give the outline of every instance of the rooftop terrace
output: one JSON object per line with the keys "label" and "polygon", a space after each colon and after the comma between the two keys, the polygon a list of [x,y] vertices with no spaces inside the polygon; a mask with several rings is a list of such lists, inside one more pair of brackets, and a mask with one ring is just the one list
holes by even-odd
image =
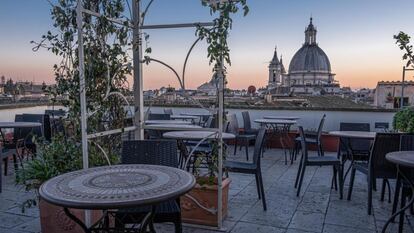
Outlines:
{"label": "rooftop terrace", "polygon": [[[294,186],[294,181],[297,170],[298,160],[291,165],[284,165],[283,151],[278,149],[266,150],[262,161],[264,184],[268,208],[266,213],[257,197],[254,176],[250,175],[230,174],[231,179],[229,203],[229,212],[224,224],[227,232],[248,233],[266,233],[270,232],[281,233],[303,233],[307,232],[330,233],[369,233],[380,232],[383,225],[391,213],[391,203],[380,201],[380,191],[374,192],[374,208],[373,215],[369,216],[366,212],[367,197],[366,182],[363,175],[357,173],[352,200],[340,200],[338,192],[331,188],[331,182],[332,172],[331,167],[311,167],[307,170],[301,195],[297,198]],[[21,213],[20,203],[27,198],[32,197],[33,193],[26,193],[21,187],[14,184],[14,174],[11,170],[8,176],[4,178],[5,184],[3,191],[0,195],[0,232],[17,233],[40,232],[39,214],[37,208],[27,209],[25,213]],[[205,233],[217,232],[213,230],[199,229],[186,226],[184,232]],[[404,232],[413,232],[413,217],[408,215]],[[157,225],[158,232],[169,232],[173,230],[172,225]],[[245,160],[243,152],[235,156],[230,155],[228,159]],[[387,232],[397,232],[397,222]],[[347,192],[348,179],[346,181],[345,192]]]}

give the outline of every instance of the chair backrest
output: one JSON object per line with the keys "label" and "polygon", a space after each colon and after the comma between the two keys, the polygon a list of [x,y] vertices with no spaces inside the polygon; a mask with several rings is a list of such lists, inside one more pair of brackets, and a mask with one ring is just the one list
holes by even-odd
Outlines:
{"label": "chair backrest", "polygon": [[377,133],[374,142],[370,155],[369,162],[370,168],[373,169],[374,177],[388,176],[392,176],[396,174],[396,166],[385,159],[386,154],[390,152],[399,151],[400,147],[400,134],[396,133]]}
{"label": "chair backrest", "polygon": [[65,111],[62,109],[56,109],[58,110],[52,109],[46,109],[45,112],[46,115],[49,115],[53,117],[61,117],[65,116]]}
{"label": "chair backrest", "polygon": [[169,114],[159,113],[150,113],[148,117],[148,120],[169,120],[171,119]]}
{"label": "chair backrest", "polygon": [[324,114],[321,119],[319,124],[317,134],[318,140],[320,140],[322,133],[323,129],[326,116],[326,114]]}
{"label": "chair backrest", "polygon": [[40,137],[42,136],[48,141],[52,140],[51,139],[51,124],[49,115],[43,114],[23,114],[23,121],[26,122],[37,122],[42,124],[42,127],[38,127],[31,129],[31,132],[35,135]]}
{"label": "chair backrest", "polygon": [[247,111],[243,111],[242,114],[244,126],[244,130],[250,130],[252,129],[251,125],[251,121],[249,112]]}
{"label": "chair backrest", "polygon": [[[343,145],[350,144],[353,151],[364,151],[368,153],[370,149],[371,144],[369,143],[372,142],[368,139],[350,139],[348,143],[348,140],[343,143],[341,143],[341,150],[346,151],[346,149]],[[370,124],[368,123],[347,123],[341,122],[340,125],[340,131],[362,131],[369,132],[370,130]],[[346,139],[341,139],[344,140]]]}
{"label": "chair backrest", "polygon": [[164,109],[164,114],[173,115],[173,110],[169,108],[170,109]]}
{"label": "chair backrest", "polygon": [[237,135],[239,134],[239,127],[236,115],[234,114],[230,114],[226,117],[228,117],[228,123],[229,121],[228,130],[226,130],[230,133]]}
{"label": "chair backrest", "polygon": [[262,152],[265,136],[266,132],[266,128],[263,127],[259,129],[255,142],[254,152],[253,157],[253,164],[257,165],[255,166],[260,166],[260,160]]}
{"label": "chair backrest", "polygon": [[302,126],[298,126],[298,129],[300,138],[301,148],[302,158],[301,162],[306,161],[307,161],[308,157],[308,151],[307,147],[305,134]]}
{"label": "chair backrest", "polygon": [[121,163],[126,164],[145,164],[160,165],[174,167],[178,167],[177,141],[173,140],[135,140],[131,141],[124,141],[123,143],[121,157]]}
{"label": "chair backrest", "polygon": [[369,132],[370,130],[370,124],[368,123],[351,123],[341,122],[340,125],[340,131],[365,131]]}
{"label": "chair backrest", "polygon": [[208,128],[214,128],[216,123],[215,118],[214,116],[209,116],[206,122],[205,123],[205,127]]}
{"label": "chair backrest", "polygon": [[400,150],[403,151],[410,151],[414,150],[414,135],[410,134],[403,134],[401,135],[400,144]]}
{"label": "chair backrest", "polygon": [[389,128],[389,123],[387,122],[375,122],[375,129],[379,130],[383,132],[387,132]]}

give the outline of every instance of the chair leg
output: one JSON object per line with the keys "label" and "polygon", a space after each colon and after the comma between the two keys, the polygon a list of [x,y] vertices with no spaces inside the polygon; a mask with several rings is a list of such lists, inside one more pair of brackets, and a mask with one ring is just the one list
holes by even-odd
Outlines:
{"label": "chair leg", "polygon": [[261,195],[263,207],[264,211],[268,210],[267,209],[265,197],[265,195],[263,181],[260,169],[258,175],[258,176],[260,184]]}
{"label": "chair leg", "polygon": [[380,201],[383,202],[384,200],[385,194],[386,180],[388,179],[383,179],[382,185],[381,188],[381,196]]}
{"label": "chair leg", "polygon": [[321,153],[321,149],[320,151],[319,143],[317,146],[317,150],[318,156],[322,156]]}
{"label": "chair leg", "polygon": [[[397,175],[395,188],[394,197],[392,211],[392,215],[396,213],[398,205],[400,193],[401,191],[401,179],[397,173]],[[391,220],[394,221],[394,220],[395,219]]]}
{"label": "chair leg", "polygon": [[373,184],[375,181],[372,177],[372,176],[370,173],[368,176],[368,201],[367,206],[368,210],[367,208],[368,215],[371,215],[372,211],[372,198]]}
{"label": "chair leg", "polygon": [[[406,203],[407,192],[406,188],[403,187],[403,191],[402,192],[400,208],[401,208],[405,207]],[[400,213],[399,220],[399,232],[403,232],[403,227],[405,215],[405,211],[403,211]]]}
{"label": "chair leg", "polygon": [[302,161],[300,161],[297,174],[295,182],[295,186],[293,187],[297,188],[298,183],[300,175],[302,168]]}
{"label": "chair leg", "polygon": [[149,224],[149,232],[152,233],[156,233],[155,229],[154,224],[155,223],[151,222]]}
{"label": "chair leg", "polygon": [[248,162],[249,158],[249,154],[248,149],[249,145],[249,141],[246,141],[245,143],[245,147],[246,159]]}
{"label": "chair leg", "polygon": [[234,155],[236,155],[238,141],[236,137],[234,140]]}
{"label": "chair leg", "polygon": [[258,174],[255,174],[256,185],[259,201],[261,198],[261,196],[260,183]]}
{"label": "chair leg", "polygon": [[322,143],[320,141],[319,145],[319,149],[322,157],[323,155],[324,157],[324,152]]}
{"label": "chair leg", "polygon": [[343,178],[344,178],[343,170],[341,165],[336,166],[338,167],[337,170],[338,168],[339,184],[340,199],[342,200],[343,198],[343,192],[344,182]]}
{"label": "chair leg", "polygon": [[4,176],[7,176],[8,172],[8,165],[9,161],[8,157],[6,158],[4,158]]}
{"label": "chair leg", "polygon": [[353,189],[354,182],[356,170],[355,168],[352,168],[351,173],[349,184],[348,193],[347,199],[348,201],[351,200],[351,197]]}
{"label": "chair leg", "polygon": [[302,168],[301,171],[299,181],[299,185],[297,191],[297,196],[299,196],[301,189],[301,188],[303,181],[304,176],[306,168],[306,164],[304,163]]}
{"label": "chair leg", "polygon": [[386,181],[388,193],[388,203],[391,203],[391,188],[388,178]]}
{"label": "chair leg", "polygon": [[339,190],[338,189],[337,178],[336,180],[337,176],[337,172],[338,172],[336,167],[334,165],[333,167],[333,180],[335,191]]}
{"label": "chair leg", "polygon": [[179,221],[175,221],[174,223],[175,229],[175,233],[182,233],[183,229],[182,231],[182,222],[180,218]]}

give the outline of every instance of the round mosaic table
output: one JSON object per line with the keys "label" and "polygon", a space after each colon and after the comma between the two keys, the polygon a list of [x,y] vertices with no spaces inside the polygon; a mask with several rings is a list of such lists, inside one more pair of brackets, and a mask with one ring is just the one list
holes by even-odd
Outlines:
{"label": "round mosaic table", "polygon": [[198,119],[198,121],[199,125],[203,125],[208,118],[213,115],[213,114],[206,112],[208,113],[182,113],[179,115],[186,116],[197,117]]}
{"label": "round mosaic table", "polygon": [[[404,179],[406,183],[410,186],[411,193],[414,193],[414,186],[413,181],[412,172],[414,168],[414,151],[399,151],[386,154],[386,159],[393,164],[397,165],[397,179],[395,193],[399,194],[402,183],[402,179]],[[381,232],[385,233],[389,225],[394,219],[396,216],[400,215],[399,225],[398,232],[403,232],[405,214],[404,212],[413,205],[414,201],[414,196],[411,196],[410,200],[409,200],[407,205],[405,205],[405,198],[403,194],[400,198],[401,198],[401,209],[393,214],[388,220],[384,226]],[[396,194],[394,195],[400,195]]]}
{"label": "round mosaic table", "polygon": [[[283,150],[284,150],[285,164],[287,164],[287,150],[290,158],[292,162],[293,156],[293,148],[288,146],[290,145],[294,145],[294,143],[292,139],[289,135],[290,130],[291,126],[297,123],[295,120],[279,119],[257,119],[253,121],[257,123],[258,123],[267,128],[271,130],[271,135],[277,138],[279,138],[279,141]],[[269,141],[269,136],[268,139]]]}
{"label": "round mosaic table", "polygon": [[168,124],[183,125],[187,125],[192,123],[188,121],[178,120],[147,120],[146,119],[145,124],[149,125],[156,124]]}
{"label": "round mosaic table", "polygon": [[299,120],[300,118],[301,117],[291,116],[280,116],[274,115],[276,116],[265,116],[262,118],[267,119],[273,119],[288,120]]}
{"label": "round mosaic table", "polygon": [[192,130],[198,130],[202,128],[201,126],[195,125],[184,125],[166,124],[153,124],[145,126],[145,129],[157,130],[162,131],[175,131]]}
{"label": "round mosaic table", "polygon": [[0,129],[5,128],[11,129],[18,128],[30,128],[41,127],[42,125],[41,123],[37,122],[0,122]]}
{"label": "round mosaic table", "polygon": [[179,119],[177,120],[196,120],[200,118],[198,116],[184,115],[171,115],[170,118],[175,120]]}
{"label": "round mosaic table", "polygon": [[[115,209],[146,205],[153,205],[152,211],[148,214],[153,216],[156,204],[161,202],[179,197],[189,191],[195,184],[195,180],[194,176],[185,171],[175,168],[163,166],[139,164],[121,165],[98,167],[71,172],[53,178],[44,183],[39,190],[40,197],[44,200],[51,203],[65,208],[65,212],[70,218],[76,222],[87,232],[93,232],[93,229],[89,229],[71,214],[67,208],[88,209],[103,209],[101,210]],[[148,222],[140,224],[147,226]]]}
{"label": "round mosaic table", "polygon": [[358,131],[330,131],[329,134],[330,135],[336,136],[344,138],[347,138],[352,139],[350,138],[359,139],[369,139],[373,140],[375,138],[376,134],[376,132]]}
{"label": "round mosaic table", "polygon": [[[212,139],[217,139],[218,135],[213,132],[205,131],[177,131],[175,132],[168,132],[163,134],[164,139],[165,138],[174,139],[194,140],[201,140],[205,138]],[[234,139],[236,135],[229,133],[222,133],[222,136],[223,140]]]}

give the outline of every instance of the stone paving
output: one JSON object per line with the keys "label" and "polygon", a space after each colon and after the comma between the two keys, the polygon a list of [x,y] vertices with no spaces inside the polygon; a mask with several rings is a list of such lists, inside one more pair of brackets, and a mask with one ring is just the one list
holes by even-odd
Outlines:
{"label": "stone paving", "polygon": [[[255,185],[254,176],[229,173],[232,180],[230,191],[228,216],[224,222],[224,227],[227,232],[248,233],[265,233],[269,232],[280,233],[303,233],[307,232],[328,233],[369,233],[380,232],[383,225],[391,213],[391,204],[386,201],[380,202],[380,191],[374,192],[373,204],[374,208],[373,215],[367,215],[367,197],[365,176],[357,173],[352,201],[340,200],[338,192],[331,188],[332,167],[308,167],[305,177],[301,196],[296,198],[296,191],[294,187],[294,182],[297,170],[298,161],[288,165],[284,165],[284,157],[281,150],[272,149],[266,151],[262,161],[264,184],[268,210],[263,212],[262,203],[258,199]],[[21,187],[14,184],[13,171],[3,179],[3,191],[0,195],[0,232],[11,233],[17,233],[40,232],[39,214],[37,208],[28,209],[25,213],[21,212],[20,204],[34,193],[26,193]],[[202,229],[185,226],[184,232],[207,233],[218,232],[210,229]],[[168,224],[157,225],[158,232],[173,232],[173,228]],[[413,232],[412,217],[408,215],[404,232]],[[237,160],[245,158],[242,150],[239,155],[228,157]],[[398,224],[393,224],[388,232],[397,232]],[[344,191],[346,196],[348,179]],[[378,181],[378,188],[382,184]]]}

